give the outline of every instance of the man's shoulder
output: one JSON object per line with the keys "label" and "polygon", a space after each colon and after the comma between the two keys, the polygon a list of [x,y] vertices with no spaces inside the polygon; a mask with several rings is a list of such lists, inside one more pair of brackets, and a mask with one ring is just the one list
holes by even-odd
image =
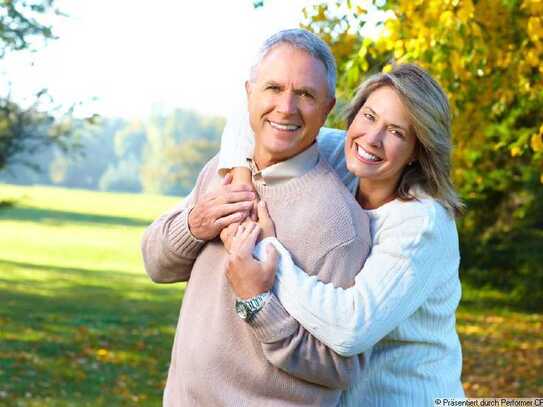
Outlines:
{"label": "man's shoulder", "polygon": [[308,207],[304,208],[302,216],[307,217],[307,221],[312,221],[317,222],[327,229],[329,234],[334,234],[342,239],[349,240],[361,237],[364,239],[369,238],[369,219],[349,190],[343,184],[326,160],[321,157],[315,169],[316,175],[313,180],[307,191],[307,197]]}
{"label": "man's shoulder", "polygon": [[200,185],[205,188],[211,184],[217,183],[220,178],[218,174],[219,160],[219,153],[215,154],[210,160],[205,163],[199,174],[197,184],[201,184]]}

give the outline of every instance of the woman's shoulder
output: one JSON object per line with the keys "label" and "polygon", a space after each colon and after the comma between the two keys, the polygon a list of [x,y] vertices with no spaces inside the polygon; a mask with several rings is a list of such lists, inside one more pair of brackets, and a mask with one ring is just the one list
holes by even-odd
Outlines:
{"label": "woman's shoulder", "polygon": [[394,200],[376,209],[372,210],[366,211],[372,220],[379,229],[386,230],[396,233],[400,233],[405,237],[409,236],[413,238],[422,239],[429,238],[433,240],[442,240],[444,239],[448,241],[452,238],[456,239],[457,232],[454,218],[444,206],[437,200],[431,197],[420,194],[417,198],[408,201]]}

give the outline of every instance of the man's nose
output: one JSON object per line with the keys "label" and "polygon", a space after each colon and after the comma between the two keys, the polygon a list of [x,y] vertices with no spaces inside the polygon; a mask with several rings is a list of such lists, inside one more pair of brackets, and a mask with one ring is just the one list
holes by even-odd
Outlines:
{"label": "man's nose", "polygon": [[292,92],[284,92],[279,98],[277,105],[277,109],[280,113],[287,114],[294,114],[297,110],[297,99],[296,95]]}

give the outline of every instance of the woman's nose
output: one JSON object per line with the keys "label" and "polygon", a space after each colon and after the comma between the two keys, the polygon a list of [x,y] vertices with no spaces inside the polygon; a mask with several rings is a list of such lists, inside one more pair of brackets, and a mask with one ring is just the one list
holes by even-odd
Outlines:
{"label": "woman's nose", "polygon": [[371,145],[377,147],[381,147],[383,142],[383,138],[385,131],[385,130],[382,126],[376,125],[374,126],[373,126],[367,131],[366,136],[366,142]]}

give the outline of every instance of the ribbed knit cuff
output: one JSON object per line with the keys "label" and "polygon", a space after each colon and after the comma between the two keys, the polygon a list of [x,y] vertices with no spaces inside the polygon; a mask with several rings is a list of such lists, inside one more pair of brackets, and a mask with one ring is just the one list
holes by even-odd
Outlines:
{"label": "ribbed knit cuff", "polygon": [[168,222],[167,233],[169,245],[172,251],[178,255],[187,258],[196,258],[199,252],[204,245],[205,241],[197,239],[190,231],[188,224],[188,215],[192,208],[187,208],[176,214],[172,215]]}
{"label": "ribbed knit cuff", "polygon": [[276,296],[272,293],[262,309],[256,313],[254,317],[249,323],[254,330],[255,335],[260,342],[267,343],[271,343],[285,338],[293,334],[298,329],[298,324],[296,320],[288,314]]}

